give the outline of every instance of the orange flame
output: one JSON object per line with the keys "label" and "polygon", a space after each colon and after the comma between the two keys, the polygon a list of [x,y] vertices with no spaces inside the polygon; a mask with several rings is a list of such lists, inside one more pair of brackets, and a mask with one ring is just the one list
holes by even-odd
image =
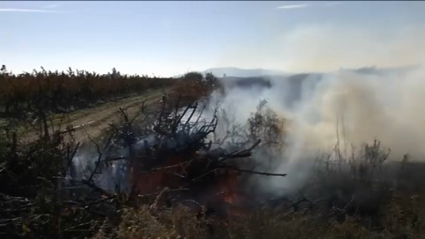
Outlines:
{"label": "orange flame", "polygon": [[[187,157],[177,156],[173,156],[168,160],[166,164],[162,165],[163,169],[145,174],[140,174],[140,168],[136,164],[131,167],[131,171],[130,173],[132,181],[135,185],[136,190],[138,194],[149,194],[159,192],[165,187],[173,188],[175,187],[179,187],[179,185],[172,185],[176,182],[174,173],[185,173],[184,168],[188,161],[187,159],[193,158],[189,156]],[[212,191],[213,198],[211,200],[227,205],[225,214],[231,216],[246,215],[248,211],[239,208],[244,202],[246,198],[238,193],[239,183],[239,177],[241,173],[235,170],[222,169],[219,173],[220,175],[217,180],[213,185],[207,185]],[[175,167],[169,167],[171,166],[177,166]]]}

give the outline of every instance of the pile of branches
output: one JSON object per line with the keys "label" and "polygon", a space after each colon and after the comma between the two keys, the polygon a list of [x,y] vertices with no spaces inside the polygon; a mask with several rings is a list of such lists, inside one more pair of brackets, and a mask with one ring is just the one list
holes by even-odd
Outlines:
{"label": "pile of branches", "polygon": [[[261,145],[261,140],[249,141],[249,145],[233,148],[229,151],[220,147],[214,147],[212,140],[218,124],[217,114],[207,120],[201,116],[205,108],[201,103],[194,103],[181,107],[179,101],[171,101],[164,97],[160,108],[141,107],[141,113],[134,118],[129,118],[124,110],[120,110],[122,121],[116,124],[112,124],[103,142],[92,140],[96,156],[83,173],[77,166],[75,158],[85,156],[83,147],[72,139],[73,130],[53,131],[45,130],[39,139],[29,144],[22,144],[16,133],[8,132],[0,137],[0,182],[2,186],[0,193],[0,233],[3,238],[25,237],[32,238],[88,238],[101,230],[112,236],[122,222],[123,214],[127,208],[139,208],[146,204],[152,209],[167,211],[182,205],[196,212],[227,217],[232,205],[243,206],[241,202],[253,203],[249,196],[240,191],[239,177],[244,174],[256,174],[268,176],[285,176],[285,174],[275,174],[257,171],[247,167],[246,161],[250,159],[255,148]],[[119,175],[124,179],[116,182],[113,178]],[[105,186],[105,182],[116,184],[111,187]]]}
{"label": "pile of branches", "polygon": [[[213,211],[221,211],[217,209],[239,197],[248,197],[239,190],[238,179],[242,174],[255,174],[269,176],[285,176],[285,174],[277,174],[256,171],[252,169],[244,168],[241,159],[248,159],[252,156],[252,152],[261,142],[260,138],[247,147],[229,151],[220,147],[213,148],[212,134],[216,131],[218,120],[216,113],[208,120],[202,118],[203,109],[198,102],[192,103],[184,107],[179,107],[179,101],[175,102],[169,101],[164,97],[159,112],[153,113],[144,108],[145,116],[141,119],[130,119],[125,112],[121,110],[122,122],[112,126],[113,130],[112,136],[108,138],[108,145],[115,145],[115,152],[121,152],[122,155],[110,155],[104,158],[99,157],[95,164],[96,168],[92,172],[97,172],[102,181],[113,181],[102,173],[121,162],[120,170],[114,172],[127,179],[123,185],[115,185],[111,188],[129,188],[125,192],[126,198],[134,204],[144,198],[160,195],[168,207],[190,201],[192,202],[192,208],[209,208]],[[91,174],[85,185],[96,186],[96,178]],[[149,121],[146,115],[155,114],[154,121]],[[112,197],[105,189],[104,197]],[[239,202],[252,202],[249,200],[243,199]],[[102,154],[98,148],[99,156]],[[226,214],[226,210],[220,212]]]}

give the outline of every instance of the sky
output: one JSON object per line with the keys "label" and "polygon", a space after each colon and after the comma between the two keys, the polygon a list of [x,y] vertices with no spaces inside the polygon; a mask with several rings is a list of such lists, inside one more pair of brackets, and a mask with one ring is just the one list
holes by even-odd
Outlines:
{"label": "sky", "polygon": [[235,2],[214,1],[172,2],[122,1],[60,2],[50,1],[46,2],[0,1],[0,12],[0,64],[6,64],[8,69],[16,73],[38,69],[42,66],[48,70],[65,70],[69,67],[102,73],[106,73],[114,67],[122,73],[169,76],[216,67],[263,68],[291,72],[330,71],[342,68],[355,68],[371,66],[382,67],[393,67],[423,64],[425,54],[425,2],[394,1],[390,2],[267,2],[263,1]]}

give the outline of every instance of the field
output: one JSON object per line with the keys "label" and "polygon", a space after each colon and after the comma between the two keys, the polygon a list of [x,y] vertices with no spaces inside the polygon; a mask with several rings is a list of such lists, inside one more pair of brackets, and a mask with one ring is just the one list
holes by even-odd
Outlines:
{"label": "field", "polygon": [[1,114],[6,117],[25,117],[27,113],[42,108],[45,112],[60,113],[67,112],[92,106],[96,104],[113,100],[127,97],[133,94],[139,94],[145,91],[170,86],[173,81],[169,78],[162,78],[142,76],[122,76],[118,74],[101,75],[84,71],[74,71],[70,68],[68,72],[48,72],[43,69],[39,72],[28,73],[17,75],[13,75],[7,72],[2,73],[0,77],[0,83],[2,87],[0,91],[0,104],[3,110]]}
{"label": "field", "polygon": [[[60,126],[65,127],[69,126],[80,132],[83,128],[90,135],[98,133],[110,123],[114,121],[114,117],[120,108],[128,110],[132,116],[142,104],[149,105],[159,101],[174,86],[178,91],[178,79],[152,77],[144,76],[123,76],[113,70],[113,74],[105,75],[69,69],[68,72],[47,72],[43,67],[41,72],[35,71],[31,74],[27,73],[18,75],[14,75],[7,72],[0,73],[0,119],[4,125],[5,119],[13,119],[21,124],[17,128],[24,125],[28,128],[32,126],[36,120],[43,118],[54,127]],[[191,94],[190,91],[184,94]],[[29,130],[24,128],[24,132]]]}
{"label": "field", "polygon": [[[218,122],[227,120],[215,114],[211,118],[200,120],[212,91],[226,93],[216,78],[210,74],[189,73],[179,79],[172,79],[111,75],[102,76],[92,73],[63,73],[43,71],[19,76],[3,73],[0,79],[2,115],[0,142],[0,233],[3,238],[250,238],[425,238],[425,196],[423,164],[410,162],[407,156],[400,162],[387,162],[387,153],[377,140],[345,159],[337,147],[330,153],[337,157],[332,160],[325,156],[313,159],[310,170],[312,178],[298,191],[272,198],[248,183],[265,178],[285,178],[289,174],[298,172],[273,173],[258,165],[259,161],[278,157],[284,149],[286,123],[267,107],[267,102],[261,102],[244,125],[238,126],[227,123],[226,135],[218,135]],[[76,163],[77,158],[85,162]],[[268,162],[274,167],[276,162]]]}
{"label": "field", "polygon": [[[107,128],[109,124],[117,121],[117,113],[120,108],[126,110],[131,117],[133,117],[138,113],[140,105],[145,104],[146,106],[154,104],[161,100],[164,93],[161,89],[155,91],[147,92],[138,96],[134,96],[127,98],[106,103],[100,105],[85,109],[74,111],[76,112],[61,114],[56,114],[52,115],[52,125],[61,126],[70,126],[74,131],[75,140],[80,141],[87,140],[88,137],[95,138],[99,137],[103,130]],[[30,138],[38,137],[34,133]]]}

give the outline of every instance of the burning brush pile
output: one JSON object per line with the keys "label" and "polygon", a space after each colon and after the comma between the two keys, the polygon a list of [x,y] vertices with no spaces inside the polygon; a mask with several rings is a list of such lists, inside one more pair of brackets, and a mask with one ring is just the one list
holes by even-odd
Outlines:
{"label": "burning brush pile", "polygon": [[149,198],[161,201],[164,207],[173,207],[177,205],[183,205],[189,208],[194,212],[204,210],[221,218],[226,218],[230,215],[235,216],[240,215],[260,205],[251,195],[241,191],[249,175],[277,176],[282,177],[286,174],[277,174],[253,170],[254,163],[251,157],[254,149],[266,145],[268,139],[263,139],[254,133],[260,130],[260,124],[266,123],[260,111],[254,115],[250,122],[250,133],[241,141],[230,144],[228,140],[217,140],[218,117],[215,113],[209,120],[201,116],[207,105],[199,102],[194,103],[182,108],[177,104],[173,105],[164,98],[159,110],[143,108],[143,116],[133,119],[129,119],[124,111],[121,111],[122,122],[116,125],[111,125],[112,132],[105,138],[104,147],[98,146],[96,151],[98,156],[93,165],[87,169],[83,182],[106,198],[110,198],[117,193],[123,194],[127,200],[133,203],[139,202]]}
{"label": "burning brush pile", "polygon": [[[130,118],[124,110],[120,111],[122,121],[111,125],[102,139],[93,139],[88,149],[72,140],[72,132],[49,131],[38,140],[29,144],[22,144],[16,132],[0,137],[0,206],[0,233],[3,238],[211,238],[351,238],[422,238],[425,225],[424,197],[406,191],[398,191],[383,184],[377,184],[372,176],[352,177],[349,171],[340,168],[340,164],[329,164],[313,175],[313,180],[300,189],[300,198],[279,197],[278,188],[270,195],[255,188],[263,177],[284,177],[286,174],[273,174],[279,163],[272,160],[282,158],[284,122],[266,107],[266,102],[262,102],[244,125],[235,124],[225,112],[205,110],[209,102],[200,101],[181,107],[178,101],[170,101],[164,98],[160,105],[142,106],[139,116]],[[366,159],[386,159],[387,153],[382,154],[378,143],[366,148]],[[364,171],[366,163],[360,165],[355,175]],[[419,236],[395,237],[407,232]],[[412,165],[419,170],[415,174],[424,175],[418,165]],[[282,181],[291,180],[292,173]],[[413,170],[405,171],[411,177]],[[373,166],[368,169],[376,171],[377,167]]]}

